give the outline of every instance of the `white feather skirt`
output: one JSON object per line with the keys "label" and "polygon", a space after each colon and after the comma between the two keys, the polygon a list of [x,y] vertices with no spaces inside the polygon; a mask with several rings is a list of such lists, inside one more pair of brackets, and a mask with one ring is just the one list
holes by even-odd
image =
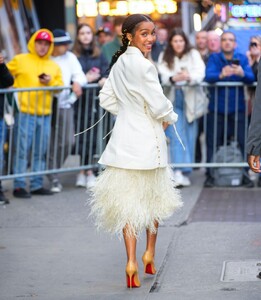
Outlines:
{"label": "white feather skirt", "polygon": [[149,170],[133,170],[108,167],[98,176],[96,184],[92,191],[92,196],[90,201],[91,209],[91,214],[94,218],[97,227],[104,230],[121,237],[123,228],[128,224],[128,228],[127,235],[138,237],[143,229],[148,229],[152,232],[156,233],[155,222],[161,224],[164,220],[172,215],[176,210],[182,206],[180,191],[174,188],[174,183],[171,177],[172,173],[169,168],[161,168]]}

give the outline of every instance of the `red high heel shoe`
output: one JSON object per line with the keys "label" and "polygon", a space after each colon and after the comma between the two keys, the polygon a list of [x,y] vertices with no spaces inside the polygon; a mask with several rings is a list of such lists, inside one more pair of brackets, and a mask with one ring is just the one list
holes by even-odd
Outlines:
{"label": "red high heel shoe", "polygon": [[145,252],[142,258],[142,259],[144,266],[144,273],[145,273],[149,274],[154,275],[156,274],[156,270],[154,262],[154,258],[152,254],[150,252],[146,251]]}
{"label": "red high heel shoe", "polygon": [[136,265],[132,262],[128,262],[128,263],[126,267],[126,275],[127,287],[130,288],[136,288],[140,287],[140,283],[138,275],[138,269]]}

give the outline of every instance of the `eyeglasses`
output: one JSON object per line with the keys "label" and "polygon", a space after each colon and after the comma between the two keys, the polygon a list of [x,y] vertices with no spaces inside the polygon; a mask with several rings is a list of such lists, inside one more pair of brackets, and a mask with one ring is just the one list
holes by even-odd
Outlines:
{"label": "eyeglasses", "polygon": [[255,42],[251,42],[250,45],[250,47],[257,47],[257,43]]}

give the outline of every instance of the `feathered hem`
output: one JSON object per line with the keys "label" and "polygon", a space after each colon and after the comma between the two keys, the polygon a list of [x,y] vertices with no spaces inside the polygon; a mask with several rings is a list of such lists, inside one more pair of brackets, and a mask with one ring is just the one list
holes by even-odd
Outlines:
{"label": "feathered hem", "polygon": [[156,233],[155,222],[161,224],[164,220],[172,215],[174,211],[181,207],[182,203],[179,190],[175,189],[173,181],[171,177],[172,171],[167,168],[161,168],[150,170],[135,170],[123,169],[111,167],[107,167],[98,177],[95,187],[93,188],[90,202],[91,208],[91,214],[95,219],[95,223],[97,227],[121,237],[123,228],[128,224],[128,228],[127,235],[138,237],[144,228],[148,229],[152,232]]}

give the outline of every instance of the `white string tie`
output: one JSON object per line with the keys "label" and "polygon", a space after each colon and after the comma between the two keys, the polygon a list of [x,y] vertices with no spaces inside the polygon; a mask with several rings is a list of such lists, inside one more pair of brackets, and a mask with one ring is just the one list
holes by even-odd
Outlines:
{"label": "white string tie", "polygon": [[81,132],[74,134],[74,136],[77,136],[82,134],[88,131],[96,126],[105,116],[107,112],[106,111],[103,115],[98,121],[88,128]]}
{"label": "white string tie", "polygon": [[112,133],[113,129],[112,127],[111,131],[106,134],[103,138],[103,140],[109,135]]}
{"label": "white string tie", "polygon": [[184,145],[180,137],[180,136],[177,131],[175,124],[173,124],[173,127],[176,135],[179,141],[182,146],[184,151],[186,150]]}

